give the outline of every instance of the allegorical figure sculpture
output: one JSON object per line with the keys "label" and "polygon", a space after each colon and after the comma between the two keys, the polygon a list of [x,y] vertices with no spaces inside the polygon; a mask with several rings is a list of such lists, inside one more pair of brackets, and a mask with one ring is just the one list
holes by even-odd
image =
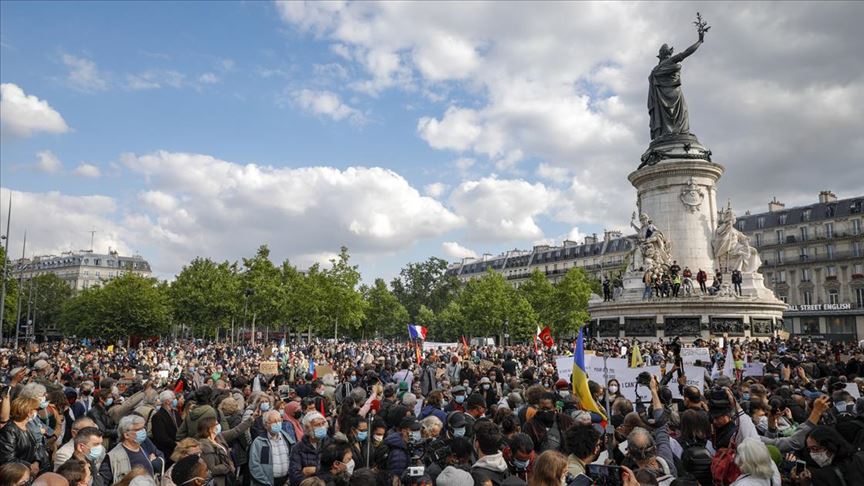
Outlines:
{"label": "allegorical figure sculpture", "polygon": [[698,41],[679,54],[673,55],[673,48],[664,43],[659,50],[659,64],[650,72],[649,81],[648,107],[650,118],[650,131],[652,141],[662,137],[690,134],[688,112],[681,85],[681,66],[680,62],[695,52],[704,40],[704,35],[710,28],[697,12],[697,21]]}
{"label": "allegorical figure sculpture", "polygon": [[750,245],[750,238],[734,227],[736,219],[730,205],[722,212],[712,243],[712,247],[716,264],[725,268],[729,271],[756,272],[761,265],[761,260],[758,255],[758,251]]}
{"label": "allegorical figure sculpture", "polygon": [[637,232],[637,245],[632,254],[632,261],[631,270],[636,271],[641,268],[645,271],[661,271],[670,265],[672,260],[671,255],[671,249],[669,244],[662,232],[655,226],[650,218],[646,214],[642,213],[639,218],[640,223],[639,227],[635,224],[636,214],[634,211],[631,221],[631,225]]}

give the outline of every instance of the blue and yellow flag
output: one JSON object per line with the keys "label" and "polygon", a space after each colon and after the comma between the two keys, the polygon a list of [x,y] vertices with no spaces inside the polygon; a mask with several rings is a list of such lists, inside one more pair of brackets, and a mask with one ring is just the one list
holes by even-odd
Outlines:
{"label": "blue and yellow flag", "polygon": [[572,387],[574,396],[578,397],[584,410],[594,412],[602,416],[605,421],[606,416],[603,410],[595,401],[589,389],[587,372],[585,371],[584,348],[583,330],[580,328],[574,351],[574,355],[573,370],[571,378]]}

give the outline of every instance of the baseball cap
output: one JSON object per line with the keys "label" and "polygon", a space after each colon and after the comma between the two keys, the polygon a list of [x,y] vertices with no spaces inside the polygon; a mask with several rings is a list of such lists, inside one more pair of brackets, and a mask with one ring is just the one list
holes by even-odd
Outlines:
{"label": "baseball cap", "polygon": [[419,421],[415,417],[411,416],[406,416],[400,421],[399,426],[400,429],[409,429],[413,431],[421,430],[421,425]]}
{"label": "baseball cap", "polygon": [[34,363],[33,368],[36,370],[43,370],[51,366],[50,365],[49,363],[43,359],[39,359]]}

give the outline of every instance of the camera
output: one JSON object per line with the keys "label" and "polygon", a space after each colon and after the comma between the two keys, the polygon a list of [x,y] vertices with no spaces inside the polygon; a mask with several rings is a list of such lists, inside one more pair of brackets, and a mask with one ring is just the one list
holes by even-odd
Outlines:
{"label": "camera", "polygon": [[586,471],[586,475],[593,480],[593,484],[597,486],[622,486],[622,470],[621,466],[589,464]]}
{"label": "camera", "polygon": [[769,404],[772,414],[776,415],[778,414],[787,408],[787,404],[786,400],[782,397],[774,396],[769,399]]}
{"label": "camera", "polygon": [[649,372],[645,371],[646,372],[641,372],[637,377],[637,383],[642,386],[650,386],[652,380],[652,376]]}
{"label": "camera", "polygon": [[721,387],[712,387],[707,394],[709,409],[712,413],[728,413],[732,411],[732,404],[730,401],[725,388]]}

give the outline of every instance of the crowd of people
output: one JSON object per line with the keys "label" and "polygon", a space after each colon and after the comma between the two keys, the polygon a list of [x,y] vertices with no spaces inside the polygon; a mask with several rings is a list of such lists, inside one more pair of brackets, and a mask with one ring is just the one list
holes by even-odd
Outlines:
{"label": "crowd of people", "polygon": [[689,385],[680,360],[680,341],[589,340],[584,347],[609,357],[628,356],[636,346],[647,364],[660,365],[660,373],[641,373],[637,381],[651,391],[647,400],[632,402],[621,393],[623,383],[589,375],[590,398],[577,393],[556,367],[556,357],[571,352],[571,342],[540,350],[530,345],[419,348],[419,343],[390,341],[235,344],[195,341],[141,343],[138,347],[96,346],[67,341],[0,350],[0,374],[5,385],[0,392],[0,486],[150,486],[495,485],[619,485],[852,486],[864,480],[864,404],[855,385],[864,385],[864,356],[857,343],[823,343],[776,339],[731,341],[736,371],[745,362],[762,362],[763,376],[721,373],[727,355],[717,342],[697,343],[710,349],[710,362],[699,362],[705,372],[703,389]]}
{"label": "crowd of people", "polygon": [[[711,284],[708,286],[708,273],[700,267],[695,274],[688,266],[682,267],[674,260],[672,265],[662,271],[640,268],[643,276],[644,292],[641,300],[646,300],[662,298],[672,298],[711,295],[723,295],[725,290],[723,279],[723,272],[719,269],[715,269]],[[732,286],[728,288],[729,295],[742,296],[743,275],[740,270],[735,269],[730,272]],[[608,277],[604,282],[604,300],[614,300],[614,286],[609,282],[609,291],[607,295]],[[698,292],[696,288],[698,284]]]}

